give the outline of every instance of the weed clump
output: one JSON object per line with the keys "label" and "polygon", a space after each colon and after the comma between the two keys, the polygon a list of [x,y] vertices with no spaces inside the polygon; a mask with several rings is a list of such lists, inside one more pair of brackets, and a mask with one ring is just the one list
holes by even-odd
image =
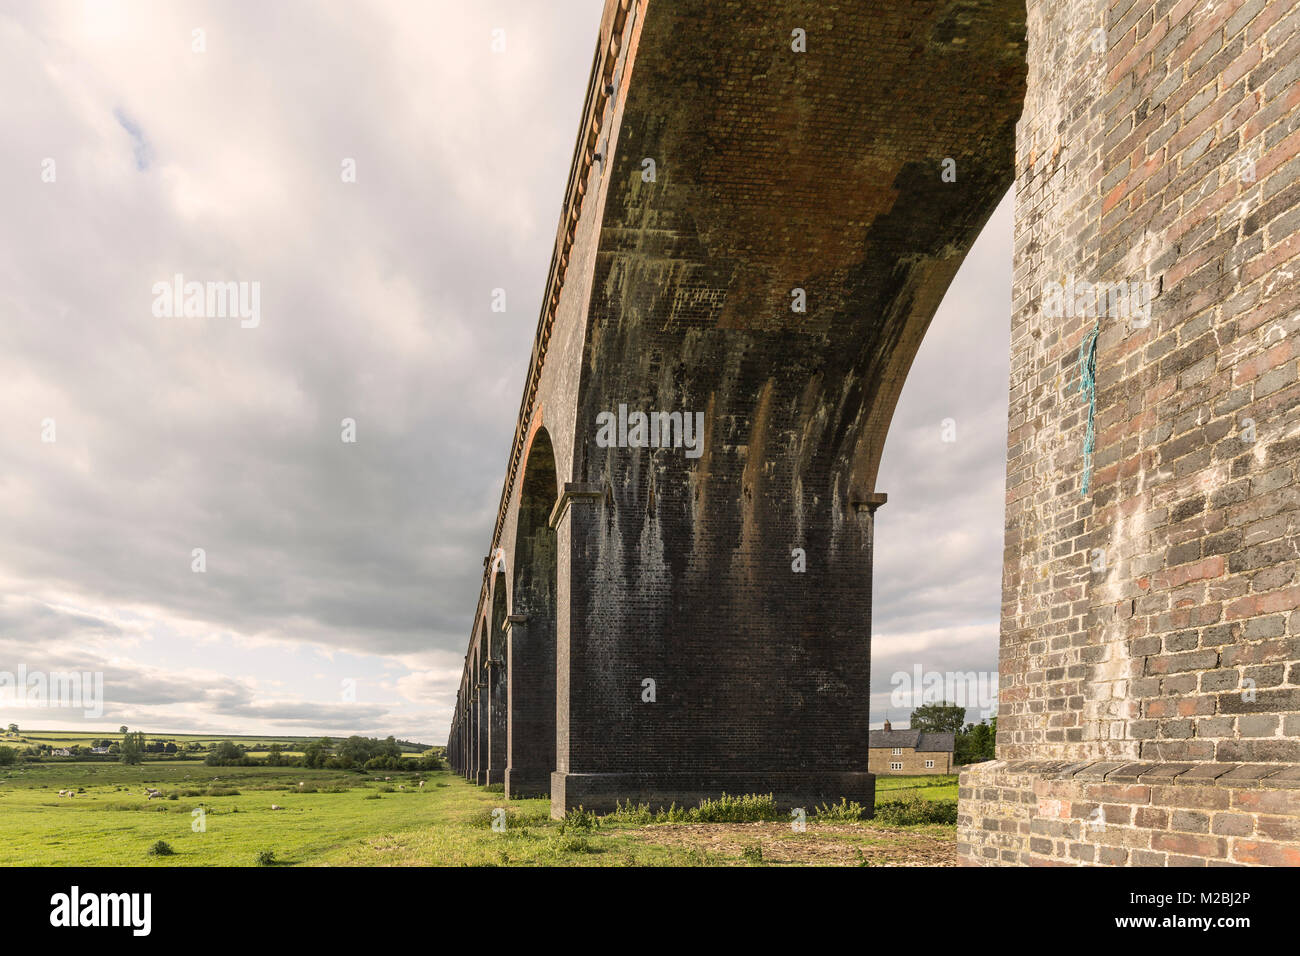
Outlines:
{"label": "weed clump", "polygon": [[933,801],[925,800],[915,794],[910,794],[902,799],[884,802],[877,805],[875,809],[875,819],[883,823],[901,826],[911,826],[931,824],[955,825],[957,821],[957,802],[949,800]]}
{"label": "weed clump", "polygon": [[870,815],[866,807],[855,801],[851,802],[842,796],[840,803],[828,805],[824,804],[817,807],[814,813],[816,819],[820,822],[855,822],[867,819]]}
{"label": "weed clump", "polygon": [[599,828],[599,820],[595,814],[580,807],[568,811],[561,822],[558,830],[559,834],[590,834]]}
{"label": "weed clump", "polygon": [[646,804],[618,803],[615,810],[601,817],[602,821],[618,825],[640,825],[670,823],[736,823],[785,820],[786,816],[777,807],[772,794],[758,795],[731,796],[724,793],[718,800],[705,799],[695,808],[678,807],[675,803],[667,808],[652,810]]}

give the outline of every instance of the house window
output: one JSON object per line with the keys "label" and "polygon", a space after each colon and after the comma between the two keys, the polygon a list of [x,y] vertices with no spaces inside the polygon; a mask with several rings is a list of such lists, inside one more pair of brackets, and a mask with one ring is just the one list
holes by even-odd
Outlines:
{"label": "house window", "polygon": [[890,762],[890,770],[902,770],[903,766],[902,762]]}
{"label": "house window", "polygon": [[902,751],[902,748],[895,747],[892,752],[896,756],[901,755]]}
{"label": "house window", "polygon": [[935,760],[925,760],[925,768],[930,769],[934,768],[935,764]]}

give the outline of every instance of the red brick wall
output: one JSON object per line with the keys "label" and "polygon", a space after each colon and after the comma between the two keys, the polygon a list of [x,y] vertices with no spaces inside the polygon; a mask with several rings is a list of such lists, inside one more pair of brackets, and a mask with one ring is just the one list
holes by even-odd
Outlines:
{"label": "red brick wall", "polygon": [[[1300,759],[1300,591],[1296,575],[1300,506],[1300,393],[1295,342],[1300,215],[1300,7],[1292,0],[1261,2],[1036,2],[1029,3],[1030,91],[1018,131],[1016,235],[999,762],[963,772],[962,841],[967,858],[1004,862],[1296,862],[1294,766]],[[1149,327],[1103,315],[1097,349],[1096,445],[1091,489],[1080,495],[1087,402],[1078,390],[1078,349],[1094,317],[1052,318],[1044,310],[1044,283],[1071,275],[1093,282],[1148,281],[1157,292]],[[1134,767],[1184,780],[1238,766],[1204,789],[1128,782]],[[1099,801],[1114,808],[1097,840],[1080,839],[1077,809]],[[1097,27],[1104,28],[1104,50],[1090,46]],[[1064,768],[1073,761],[1093,764],[1083,775]]]}

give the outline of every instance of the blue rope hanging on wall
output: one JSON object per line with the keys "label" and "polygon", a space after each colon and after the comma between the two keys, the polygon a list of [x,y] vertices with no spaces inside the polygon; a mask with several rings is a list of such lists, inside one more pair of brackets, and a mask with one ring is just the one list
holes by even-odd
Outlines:
{"label": "blue rope hanging on wall", "polygon": [[1086,393],[1088,403],[1087,424],[1083,452],[1083,475],[1081,487],[1081,495],[1086,496],[1090,485],[1095,437],[1094,421],[1096,401],[1096,350],[1099,333],[1100,317],[1081,343],[1079,355],[1080,375],[1080,390]]}

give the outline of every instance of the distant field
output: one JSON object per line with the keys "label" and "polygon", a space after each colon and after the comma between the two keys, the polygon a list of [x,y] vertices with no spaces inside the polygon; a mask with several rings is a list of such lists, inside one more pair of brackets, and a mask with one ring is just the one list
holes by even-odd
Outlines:
{"label": "distant field", "polygon": [[[259,767],[208,767],[196,762],[123,764],[63,762],[0,767],[0,865],[255,866],[259,852],[271,851],[279,863],[290,865],[665,865],[829,864],[856,865],[950,864],[955,860],[953,826],[885,827],[872,822],[824,825],[810,820],[806,832],[795,833],[789,823],[604,825],[587,834],[562,833],[559,823],[549,820],[549,800],[504,801],[503,796],[469,784],[452,773],[383,772],[360,774],[346,771]],[[882,799],[895,785],[947,779],[955,791],[955,778],[880,778]],[[149,856],[147,849],[163,839],[176,851],[174,856]],[[505,810],[506,830],[497,833],[489,827],[493,809]],[[177,799],[146,799],[144,787],[152,786]],[[916,791],[928,798],[946,792],[939,784]],[[59,789],[82,790],[74,798],[58,797]],[[195,831],[200,808],[206,831]]]}
{"label": "distant field", "polygon": [[957,786],[957,775],[905,776],[894,776],[876,775],[877,801],[899,798],[912,791],[926,800],[954,800],[958,799]]}
{"label": "distant field", "polygon": [[[196,742],[209,747],[221,741],[229,740],[247,747],[251,756],[265,756],[270,745],[279,744],[286,754],[300,753],[306,744],[319,740],[321,736],[253,736],[206,734],[182,734],[152,733],[145,730],[146,740],[173,741],[180,745]],[[0,731],[0,745],[19,747],[48,744],[54,747],[91,746],[92,741],[108,739],[118,742],[122,736],[118,731],[106,732],[24,730],[15,736]],[[403,746],[404,753],[419,754],[430,748]],[[337,741],[345,738],[333,738]]]}

